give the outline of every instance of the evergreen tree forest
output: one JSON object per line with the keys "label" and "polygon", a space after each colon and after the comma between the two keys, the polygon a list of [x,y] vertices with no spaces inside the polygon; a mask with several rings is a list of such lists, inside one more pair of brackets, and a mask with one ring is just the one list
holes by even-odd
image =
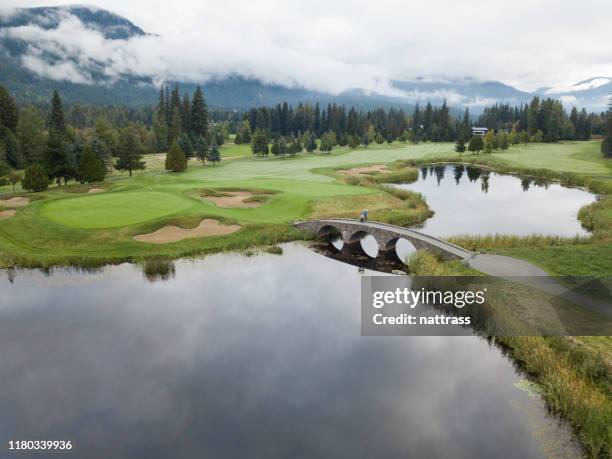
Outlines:
{"label": "evergreen tree forest", "polygon": [[[560,101],[535,97],[529,103],[518,106],[498,104],[485,108],[478,117],[471,116],[467,108],[461,116],[454,116],[445,102],[437,108],[428,103],[423,106],[418,104],[409,112],[399,108],[364,110],[331,103],[325,106],[306,104],[291,105],[285,103],[270,107],[256,107],[244,112],[208,108],[204,92],[198,87],[191,94],[181,93],[179,85],[160,87],[158,106],[141,108],[115,106],[105,107],[76,104],[65,107],[58,91],[51,94],[48,105],[18,106],[13,95],[0,85],[0,179],[5,185],[15,172],[39,164],[51,183],[66,184],[72,180],[80,182],[100,181],[115,169],[131,172],[145,167],[142,154],[167,151],[174,144],[188,158],[196,157],[205,165],[210,160],[213,164],[220,160],[220,147],[231,138],[235,144],[249,144],[255,156],[275,155],[282,157],[318,151],[329,154],[335,146],[364,147],[396,141],[416,143],[423,142],[454,142],[456,151],[492,151],[520,143],[603,138],[602,154],[612,156],[612,116],[608,113],[588,113],[574,107],[567,113]],[[492,133],[481,142],[471,142],[473,126],[486,127]],[[29,176],[40,176],[41,168],[35,168]]]}

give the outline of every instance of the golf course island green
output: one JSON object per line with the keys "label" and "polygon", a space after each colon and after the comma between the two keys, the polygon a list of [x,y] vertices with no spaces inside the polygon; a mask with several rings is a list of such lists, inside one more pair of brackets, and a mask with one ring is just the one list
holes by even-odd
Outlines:
{"label": "golf course island green", "polygon": [[[29,205],[14,208],[14,215],[0,221],[0,262],[1,266],[99,265],[161,256],[171,258],[266,245],[307,237],[290,226],[294,220],[329,217],[357,218],[361,209],[368,208],[371,219],[407,226],[425,221],[437,209],[429,209],[419,194],[383,187],[382,182],[415,180],[417,173],[415,166],[438,162],[453,162],[473,163],[506,172],[525,173],[587,186],[605,195],[610,187],[611,164],[599,154],[599,142],[592,141],[520,145],[498,153],[458,156],[451,143],[423,143],[415,145],[400,142],[351,150],[347,147],[336,148],[331,155],[303,154],[293,158],[255,158],[241,145],[226,144],[221,151],[226,160],[215,167],[192,161],[184,173],[168,173],[161,168],[160,154],[147,156],[147,169],[135,173],[133,177],[115,172],[102,184],[96,185],[95,192],[78,184],[52,188],[42,193],[11,193],[8,187],[2,188],[4,202],[13,197],[28,197]],[[227,234],[192,237],[165,244],[152,244],[136,240],[133,236],[151,233],[169,225],[185,229],[197,228],[204,219],[214,219],[225,225],[240,225],[240,230]],[[584,209],[583,217],[591,226],[599,251],[608,241],[605,228],[612,218],[607,196],[591,209]],[[560,248],[542,247],[522,253],[523,247],[516,247],[516,253],[544,266],[553,255],[549,252]],[[579,252],[591,246],[587,244],[575,248]],[[506,253],[512,252],[513,247],[502,247]]]}

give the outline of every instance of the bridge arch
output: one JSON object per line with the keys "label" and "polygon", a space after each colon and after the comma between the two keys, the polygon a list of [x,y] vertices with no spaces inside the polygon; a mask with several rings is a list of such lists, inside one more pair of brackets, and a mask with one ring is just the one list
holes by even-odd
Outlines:
{"label": "bridge arch", "polygon": [[365,238],[365,237],[369,235],[369,232],[365,230],[360,229],[352,233],[349,237],[347,242],[349,243],[353,243],[358,242]]}
{"label": "bridge arch", "polygon": [[323,240],[329,243],[330,248],[335,251],[341,251],[344,246],[343,236],[341,231],[333,225],[328,224],[321,226],[318,230],[316,234],[317,239]]}
{"label": "bridge arch", "polygon": [[413,253],[417,251],[415,244],[406,237],[394,237],[386,241],[384,248],[385,258],[406,264],[406,259]]}
{"label": "bridge arch", "polygon": [[347,243],[351,249],[352,253],[357,253],[372,258],[377,258],[380,251],[380,245],[375,236],[368,231],[361,229],[352,233],[348,239]]}
{"label": "bridge arch", "polygon": [[354,220],[332,219],[318,220],[297,222],[293,225],[299,229],[310,232],[311,234],[324,236],[336,231],[342,235],[342,240],[346,242],[346,246],[361,246],[361,242],[367,235],[371,235],[376,241],[376,246],[381,249],[380,252],[387,252],[392,248],[397,249],[400,244],[410,251],[414,249],[427,250],[444,259],[450,260],[454,259],[465,260],[471,258],[476,254],[463,248],[435,237],[424,234],[414,230],[384,223],[370,221],[365,223]]}
{"label": "bridge arch", "polygon": [[323,239],[331,237],[338,235],[342,238],[342,235],[339,229],[332,225],[328,224],[321,226],[318,230],[316,234],[316,238]]}

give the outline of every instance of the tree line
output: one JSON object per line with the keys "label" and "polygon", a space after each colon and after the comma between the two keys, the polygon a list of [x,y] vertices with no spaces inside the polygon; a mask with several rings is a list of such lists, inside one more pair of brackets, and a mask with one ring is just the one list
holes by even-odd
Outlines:
{"label": "tree line", "polygon": [[[80,127],[83,120],[75,124],[69,123],[67,113],[99,113],[101,111],[74,109],[65,110],[59,93],[54,91],[47,111],[35,106],[18,107],[13,96],[4,87],[0,85],[0,184],[10,182],[14,186],[21,181],[24,189],[41,192],[54,182],[66,185],[71,179],[83,183],[100,182],[114,169],[128,172],[131,177],[134,171],[146,168],[142,156],[146,152],[169,151],[166,163],[168,170],[180,170],[189,157],[197,156],[205,164],[207,160],[214,164],[221,159],[218,145],[213,136],[221,132],[225,139],[229,134],[227,126],[209,128],[208,112],[202,91],[198,87],[191,101],[186,98],[179,99],[178,86],[170,95],[166,92],[152,118],[153,124],[151,129],[143,123],[127,122],[123,116],[115,117],[99,116],[91,127]],[[121,107],[113,111],[107,108],[102,113],[126,114]],[[179,116],[177,120],[176,99],[181,100]]]}
{"label": "tree line", "polygon": [[[199,87],[191,94],[181,94],[179,85],[172,88],[161,86],[157,107],[142,109],[128,109],[124,107],[89,107],[76,104],[65,111],[60,95],[54,92],[47,110],[34,105],[18,107],[13,96],[0,85],[0,181],[16,184],[23,178],[18,171],[26,170],[26,186],[32,182],[31,177],[39,177],[37,188],[45,188],[44,181],[65,184],[70,180],[85,182],[101,181],[113,168],[131,173],[145,167],[142,155],[149,152],[168,152],[166,168],[173,171],[184,170],[189,158],[198,158],[205,165],[208,160],[214,164],[220,160],[220,147],[234,134],[234,143],[250,144],[254,155],[295,156],[303,151],[329,153],[337,145],[355,148],[399,140],[404,142],[455,141],[455,151],[489,152],[496,149],[504,149],[513,144],[532,142],[555,142],[559,140],[587,140],[594,135],[603,136],[602,153],[612,156],[612,121],[610,113],[591,113],[573,108],[568,115],[559,101],[534,97],[529,103],[513,107],[508,104],[497,104],[486,108],[475,123],[467,108],[462,116],[452,116],[446,103],[434,108],[429,102],[423,109],[418,103],[410,114],[400,109],[358,110],[354,107],[330,104],[323,108],[318,104],[299,104],[295,107],[285,103],[270,107],[256,107],[245,112],[209,110],[203,92]],[[474,124],[489,128],[489,133],[483,137],[471,135]]]}
{"label": "tree line", "polygon": [[580,111],[574,106],[568,115],[565,111],[560,101],[548,98],[543,100],[535,96],[529,103],[513,107],[508,104],[496,104],[491,107],[487,107],[479,117],[477,123],[481,126],[496,130],[511,130],[514,126],[518,132],[526,131],[531,136],[536,136],[536,141],[553,142],[561,140],[588,140],[593,135],[604,135],[607,113],[587,113],[584,108]]}

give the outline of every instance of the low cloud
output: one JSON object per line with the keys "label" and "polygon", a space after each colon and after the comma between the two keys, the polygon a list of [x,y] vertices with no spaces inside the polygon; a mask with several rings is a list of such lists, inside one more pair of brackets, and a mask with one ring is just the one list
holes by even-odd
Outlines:
{"label": "low cloud", "polygon": [[[266,83],[294,86],[333,93],[355,88],[387,95],[424,100],[431,95],[423,92],[405,93],[395,89],[390,81],[442,75],[448,79],[460,79],[468,75],[479,80],[498,80],[525,90],[544,86],[558,87],[598,75],[612,75],[612,50],[608,45],[608,25],[612,4],[606,0],[589,0],[561,5],[555,0],[500,0],[493,9],[483,0],[463,2],[436,0],[418,3],[395,0],[364,1],[276,0],[217,2],[150,0],[107,0],[104,5],[153,34],[124,40],[106,40],[100,31],[87,28],[75,17],[65,12],[58,27],[50,30],[35,26],[4,28],[1,34],[30,43],[22,64],[41,75],[83,83],[104,79],[110,82],[127,75],[148,76],[156,82],[167,80],[199,82],[231,75],[256,78]],[[490,100],[450,92],[437,94],[452,104],[487,104]],[[4,0],[7,6],[18,7],[50,4],[45,1]]]}
{"label": "low cloud", "polygon": [[[301,86],[314,90],[337,93],[354,87],[391,96],[402,96],[402,92],[392,87],[389,76],[384,70],[374,65],[358,63],[347,63],[323,55],[313,56],[306,52],[267,42],[250,44],[248,53],[239,54],[235,51],[245,45],[236,37],[219,40],[219,31],[214,29],[191,31],[186,31],[179,36],[148,35],[133,37],[126,40],[106,39],[101,31],[88,27],[75,16],[65,11],[57,28],[48,29],[35,25],[7,28],[0,30],[0,36],[24,41],[29,44],[22,60],[24,66],[42,76],[79,83],[92,83],[102,78],[108,82],[113,82],[122,77],[131,75],[146,76],[157,82],[177,80],[193,82],[200,82],[235,74],[259,79],[265,83],[277,84],[289,87]],[[211,47],[199,46],[206,43],[216,43]]]}

